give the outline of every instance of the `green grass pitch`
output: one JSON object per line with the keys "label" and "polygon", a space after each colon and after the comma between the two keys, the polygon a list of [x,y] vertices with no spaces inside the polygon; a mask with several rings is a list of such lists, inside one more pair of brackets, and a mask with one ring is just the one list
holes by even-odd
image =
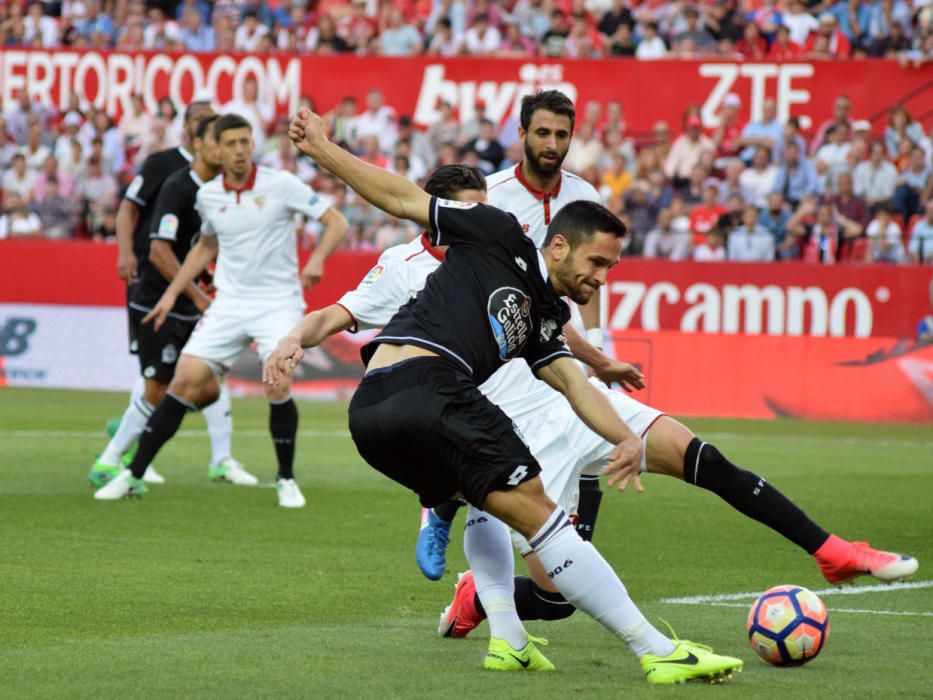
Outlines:
{"label": "green grass pitch", "polygon": [[[720,606],[675,604],[665,598],[757,591],[785,582],[826,589],[813,560],[782,538],[737,514],[712,495],[665,477],[648,476],[645,493],[605,493],[595,541],[650,619],[666,618],[679,634],[746,660],[745,671],[723,687],[649,688],[629,650],[581,613],[558,623],[530,622],[528,631],[551,639],[547,654],[559,669],[553,674],[494,674],[482,671],[487,625],[465,640],[441,640],[435,633],[438,613],[449,602],[457,572],[466,568],[457,526],[443,581],[430,583],[417,572],[413,554],[419,511],[415,497],[361,463],[346,432],[346,407],[341,404],[302,403],[297,475],[310,506],[298,512],[277,508],[273,490],[216,485],[207,480],[209,448],[201,416],[191,416],[155,462],[168,481],[141,500],[112,503],[93,502],[85,471],[105,443],[104,420],[123,412],[125,395],[0,389],[0,696],[11,698],[371,698],[762,697],[930,697],[933,680],[933,585],[847,595],[824,595],[833,627],[826,649],[813,663],[798,669],[773,669],[757,658],[745,639],[745,616],[752,597]],[[933,431],[930,427],[688,419],[686,423],[738,463],[767,477],[831,532],[916,555],[922,564],[914,583],[933,580]],[[272,482],[274,459],[262,400],[236,399],[234,454],[266,482]]]}

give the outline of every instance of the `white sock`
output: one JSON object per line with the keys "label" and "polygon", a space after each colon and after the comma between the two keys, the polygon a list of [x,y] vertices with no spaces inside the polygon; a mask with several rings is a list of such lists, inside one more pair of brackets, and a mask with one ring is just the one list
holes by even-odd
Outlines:
{"label": "white sock", "polygon": [[154,408],[140,397],[131,402],[123,414],[119,428],[110,441],[99,459],[104,464],[112,466],[120,466],[122,457],[139,438],[143,431]]}
{"label": "white sock", "polygon": [[527,635],[517,614],[514,599],[514,559],[509,531],[505,524],[482,510],[469,506],[464,536],[464,552],[473,573],[477,593],[486,613],[492,637],[506,640],[515,650],[522,649],[527,643]]}
{"label": "white sock", "polygon": [[231,440],[233,427],[230,397],[225,380],[221,382],[221,387],[219,397],[215,402],[200,410],[206,419],[211,445],[212,457],[211,464],[214,465],[231,456]]}
{"label": "white sock", "polygon": [[556,508],[542,528],[528,540],[552,580],[565,598],[599,622],[622,640],[639,658],[647,654],[666,656],[674,651],[674,643],[651,625],[631,600],[623,584],[610,566],[590,543],[581,540],[562,509]]}
{"label": "white sock", "polygon": [[146,383],[144,378],[142,375],[138,375],[131,389],[130,404],[138,400],[142,400],[145,394]]}

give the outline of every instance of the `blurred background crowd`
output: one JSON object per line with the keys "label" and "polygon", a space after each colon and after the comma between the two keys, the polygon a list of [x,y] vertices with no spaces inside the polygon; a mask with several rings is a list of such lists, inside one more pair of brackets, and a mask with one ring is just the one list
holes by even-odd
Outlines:
{"label": "blurred background crowd", "polygon": [[[748,107],[732,92],[724,97],[715,129],[703,128],[698,105],[685,105],[680,123],[657,122],[650,133],[628,133],[624,105],[618,102],[578,104],[575,134],[563,167],[586,178],[630,228],[627,255],[698,260],[933,263],[933,132],[901,106],[874,127],[840,93],[831,119],[804,131],[795,118],[778,121],[774,101],[766,100],[760,121],[747,121]],[[893,36],[898,51],[912,52],[929,43],[933,2],[760,2],[743,5],[719,0],[702,6],[668,2],[518,0],[513,4],[476,0],[467,5],[458,0],[362,2],[323,1],[306,7],[303,2],[137,2],[66,1],[3,4],[5,44],[250,50],[357,51],[397,54],[412,52],[499,54],[510,36],[532,53],[563,56],[613,54],[622,34],[637,54],[648,41],[659,49],[654,54],[720,51],[725,41],[744,52],[757,44],[763,56],[784,43],[803,53],[821,45],[831,23],[829,47],[843,55],[889,55]],[[165,97],[151,114],[139,96],[118,120],[73,96],[65,110],[33,100],[25,92],[3,106],[0,121],[0,166],[4,211],[0,221],[0,237],[113,238],[118,198],[148,154],[182,144],[181,106]],[[437,164],[468,162],[488,173],[518,165],[523,156],[516,117],[491,122],[481,100],[472,118],[464,121],[451,105],[441,105],[438,120],[422,129],[387,103],[376,89],[361,102],[348,96],[325,116],[334,139],[365,160],[420,182]],[[378,251],[419,234],[408,223],[391,219],[361,201],[341,183],[295,152],[287,138],[287,117],[276,116],[253,78],[245,81],[242,99],[223,105],[220,111],[240,113],[254,125],[257,163],[292,171],[334,200],[353,226],[348,247]],[[315,229],[307,228],[303,244],[313,246]],[[485,41],[494,28],[499,39]]]}

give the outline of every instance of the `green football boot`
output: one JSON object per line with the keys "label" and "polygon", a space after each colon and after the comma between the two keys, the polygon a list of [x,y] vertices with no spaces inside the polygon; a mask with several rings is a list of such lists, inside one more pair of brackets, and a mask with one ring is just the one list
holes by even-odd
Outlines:
{"label": "green football boot", "polygon": [[507,641],[491,637],[484,665],[484,669],[499,671],[553,671],[555,667],[537,648],[535,644],[548,645],[547,640],[533,637],[529,635],[526,645],[520,650],[514,650]]}

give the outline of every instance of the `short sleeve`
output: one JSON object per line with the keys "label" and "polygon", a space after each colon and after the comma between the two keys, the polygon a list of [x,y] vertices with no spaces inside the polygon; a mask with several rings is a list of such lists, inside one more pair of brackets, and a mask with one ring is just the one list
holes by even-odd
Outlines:
{"label": "short sleeve", "polygon": [[567,346],[563,330],[564,325],[570,320],[570,309],[564,301],[558,301],[547,313],[542,316],[534,343],[529,343],[523,354],[532,371],[536,374],[541,369],[560,357],[572,357],[572,353]]}
{"label": "short sleeve", "polygon": [[337,302],[352,316],[354,323],[354,330],[385,327],[398,310],[415,296],[416,292],[409,283],[408,268],[403,260],[387,260],[381,257],[378,262],[366,275],[355,289],[348,292]]}
{"label": "short sleeve", "polygon": [[434,246],[483,245],[492,240],[503,242],[512,231],[523,236],[521,229],[514,217],[495,207],[475,202],[465,202],[431,197],[429,216],[430,227],[427,234]]}
{"label": "short sleeve", "polygon": [[160,190],[154,207],[151,220],[153,228],[150,234],[150,238],[176,242],[180,221],[180,215],[191,207],[192,202],[175,178],[170,178]]}
{"label": "short sleeve", "polygon": [[317,193],[309,186],[303,183],[299,178],[288,172],[281,172],[280,175],[282,179],[286,205],[292,211],[303,214],[313,219],[320,219],[333,204],[330,197]]}
{"label": "short sleeve", "polygon": [[154,154],[145,160],[139,173],[133,178],[123,197],[144,208],[156,195],[166,175],[163,163],[160,168],[158,154]]}
{"label": "short sleeve", "polygon": [[201,188],[195,198],[195,208],[201,220],[201,228],[200,233],[209,236],[216,236],[216,231],[212,225],[209,218],[206,205],[201,195],[203,191]]}

